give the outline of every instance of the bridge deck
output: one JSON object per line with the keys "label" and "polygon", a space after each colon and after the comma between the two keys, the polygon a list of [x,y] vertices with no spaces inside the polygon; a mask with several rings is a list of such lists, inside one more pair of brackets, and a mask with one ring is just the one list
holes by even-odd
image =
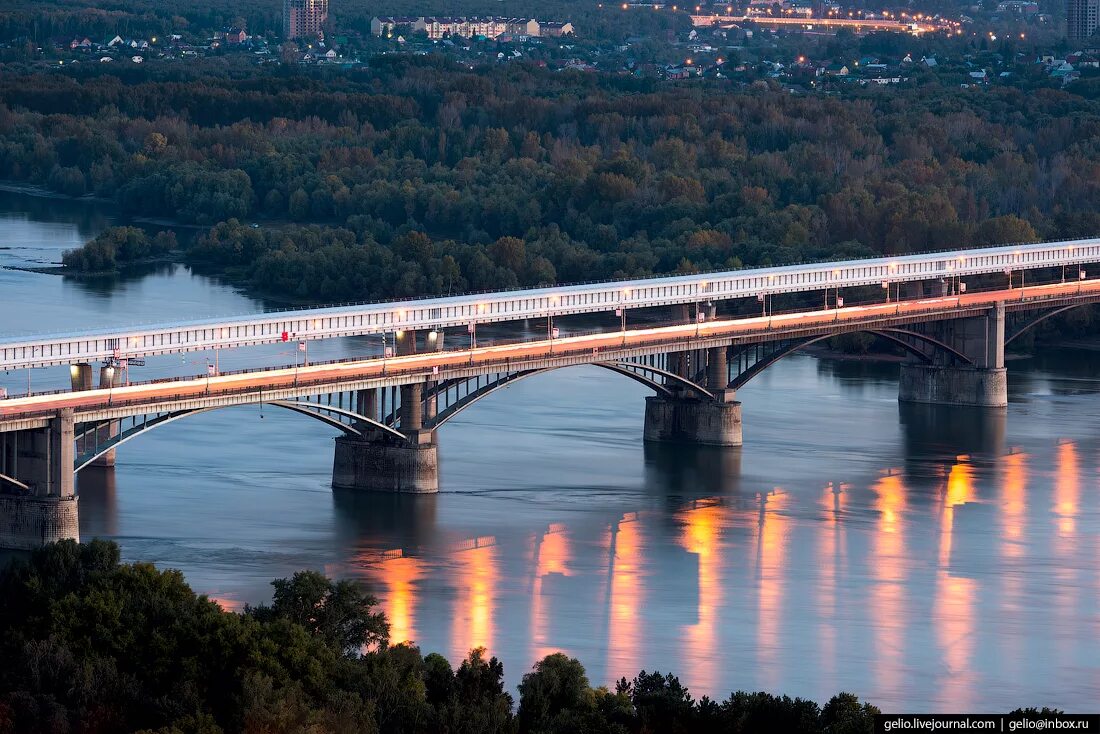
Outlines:
{"label": "bridge deck", "polygon": [[104,329],[67,334],[0,339],[0,369],[7,370],[269,344],[287,340],[307,340],[457,326],[575,314],[658,307],[752,297],[764,294],[816,291],[911,281],[961,277],[1000,272],[1078,265],[1100,261],[1100,238],[1037,244],[1005,246],[883,258],[832,262],[470,295],[353,306],[308,309],[122,329]]}
{"label": "bridge deck", "polygon": [[1100,301],[1100,279],[1073,283],[1041,285],[1005,290],[769,316],[654,327],[478,348],[267,370],[181,380],[135,384],[124,387],[18,397],[0,401],[0,431],[40,427],[61,407],[74,407],[78,421],[101,420],[158,412],[255,403],[346,391],[472,376],[507,370],[549,368],[616,360],[671,351],[792,338],[799,336],[873,329],[983,312],[1001,301],[1010,310]]}

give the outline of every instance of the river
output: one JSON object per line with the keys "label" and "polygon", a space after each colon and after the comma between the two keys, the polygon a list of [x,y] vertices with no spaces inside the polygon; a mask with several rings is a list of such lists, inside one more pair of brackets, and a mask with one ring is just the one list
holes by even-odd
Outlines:
{"label": "river", "polygon": [[[1094,709],[1100,690],[1100,374],[1095,353],[1063,349],[1010,362],[1010,409],[999,417],[969,411],[898,406],[896,365],[791,357],[775,365],[738,394],[744,405],[745,447],[735,451],[647,447],[640,440],[645,389],[594,367],[566,369],[518,383],[480,402],[440,430],[441,492],[427,497],[334,494],[329,486],[334,431],[290,413],[256,406],[215,411],[171,424],[121,447],[115,472],[85,471],[78,478],[81,536],[115,539],[127,559],[182,570],[193,587],[232,609],[271,599],[269,581],[307,567],[364,580],[382,601],[394,636],[458,661],[471,647],[484,646],[503,660],[510,686],[545,653],[561,650],[582,660],[593,683],[608,684],[644,669],[676,672],[695,694],[723,698],[733,689],[763,690],[824,700],[840,690],[852,691],[888,711],[992,711],[1046,705],[1077,711]],[[225,284],[173,264],[139,275],[88,282],[0,268],[0,333],[37,332],[258,310],[264,305]],[[0,265],[48,264],[113,221],[102,206],[0,194]],[[362,339],[310,346],[319,360],[363,352]],[[149,364],[194,375],[212,355],[195,354]],[[63,385],[64,370],[35,370],[33,390]],[[25,372],[0,378],[12,393],[27,390]],[[222,353],[222,369],[244,365],[242,355]]]}

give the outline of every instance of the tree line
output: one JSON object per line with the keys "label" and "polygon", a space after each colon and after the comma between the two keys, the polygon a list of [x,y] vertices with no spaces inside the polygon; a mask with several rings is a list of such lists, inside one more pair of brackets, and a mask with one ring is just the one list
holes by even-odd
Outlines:
{"label": "tree line", "polygon": [[961,245],[1093,235],[1100,227],[1100,109],[1094,95],[1061,90],[988,89],[977,95],[937,86],[850,92],[843,98],[735,89],[707,83],[677,86],[608,75],[557,74],[522,64],[475,71],[433,58],[379,57],[367,69],[351,72],[228,71],[222,67],[116,73],[93,67],[70,73],[0,74],[0,178],[34,182],[71,194],[91,193],[116,199],[127,213],[212,225],[194,255],[238,269],[259,288],[322,301],[450,292],[474,288],[586,280],[948,248]]}
{"label": "tree line", "polygon": [[116,544],[98,540],[83,545],[68,540],[48,546],[0,571],[0,714],[0,732],[144,732],[162,734],[213,734],[224,731],[254,732],[520,734],[631,734],[783,731],[795,734],[854,734],[872,731],[877,708],[843,692],[821,706],[810,700],[766,693],[736,692],[723,701],[693,697],[674,675],[643,671],[610,687],[592,686],[581,663],[558,652],[539,660],[518,686],[518,701],[505,689],[501,662],[476,648],[455,668],[438,653],[423,654],[416,646],[389,644],[389,626],[374,597],[353,581],[334,581],[312,570],[273,582],[273,602],[234,613],[193,592],[178,571],[162,571],[147,563],[122,564]]}

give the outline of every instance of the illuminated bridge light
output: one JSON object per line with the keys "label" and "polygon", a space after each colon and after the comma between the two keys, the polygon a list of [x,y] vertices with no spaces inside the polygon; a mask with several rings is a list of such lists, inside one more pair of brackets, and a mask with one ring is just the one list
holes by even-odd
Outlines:
{"label": "illuminated bridge light", "polygon": [[1001,270],[1039,269],[1064,266],[1069,258],[1082,264],[1100,260],[1100,238],[1004,246],[850,261],[731,271],[700,281],[679,276],[511,291],[495,294],[491,304],[484,301],[485,296],[453,296],[405,302],[301,309],[276,316],[260,313],[227,321],[216,319],[197,321],[188,319],[146,327],[140,336],[106,330],[87,333],[0,339],[0,371],[103,361],[122,348],[128,358],[184,353],[215,342],[219,350],[279,342],[305,324],[310,339],[384,334],[397,328],[421,330],[467,327],[473,320],[514,321],[542,317],[550,307],[555,315],[615,309],[629,298],[632,309],[665,307],[684,302],[684,286],[707,289],[721,299],[755,298],[762,284],[783,283],[785,291],[800,292],[864,285],[870,280],[880,280],[884,269],[916,279],[947,271],[947,261],[969,269],[990,264]]}

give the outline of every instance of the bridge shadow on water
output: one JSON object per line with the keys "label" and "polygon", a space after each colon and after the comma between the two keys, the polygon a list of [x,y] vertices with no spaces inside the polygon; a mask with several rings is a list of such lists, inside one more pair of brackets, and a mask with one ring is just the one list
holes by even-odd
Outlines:
{"label": "bridge shadow on water", "polygon": [[973,462],[993,464],[1005,453],[1007,418],[1007,410],[930,405],[899,402],[899,419],[901,424],[906,461],[910,464],[931,461],[949,461],[961,455],[968,455]]}
{"label": "bridge shadow on water", "polygon": [[335,538],[337,547],[358,548],[367,540],[374,547],[411,550],[429,545],[438,534],[437,519],[438,494],[405,494],[334,489],[332,493]]}
{"label": "bridge shadow on water", "polygon": [[742,461],[742,449],[670,444],[645,443],[643,451],[644,465],[644,487],[648,496],[665,498],[670,510],[699,499],[737,497],[741,489]]}
{"label": "bridge shadow on water", "polygon": [[1006,428],[1009,411],[899,403],[899,415],[902,428],[904,461],[902,475],[908,502],[914,507],[938,517],[949,538],[947,569],[952,576],[976,577],[988,568],[988,548],[984,539],[988,528],[993,526],[1003,498],[999,494],[1006,473]]}

